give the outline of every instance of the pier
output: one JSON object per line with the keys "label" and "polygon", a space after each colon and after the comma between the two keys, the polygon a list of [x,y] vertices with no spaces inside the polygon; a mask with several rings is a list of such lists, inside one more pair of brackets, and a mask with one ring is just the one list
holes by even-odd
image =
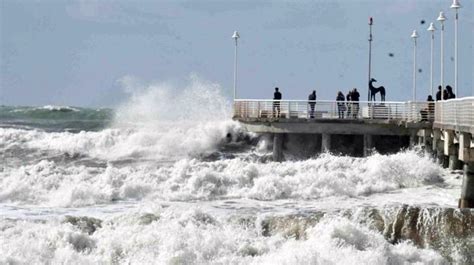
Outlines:
{"label": "pier", "polygon": [[297,146],[298,152],[311,156],[321,152],[331,152],[359,156],[367,156],[375,150],[381,153],[395,152],[408,147],[418,145],[434,156],[441,163],[452,170],[463,169],[464,173],[463,183],[459,207],[464,208],[474,208],[474,97],[463,98],[432,102],[384,102],[362,101],[357,102],[327,101],[315,101],[314,111],[307,100],[260,100],[238,99],[234,100],[234,119],[240,122],[247,131],[262,134],[266,134],[273,137],[273,161],[283,161],[287,152],[290,156],[292,147]]}

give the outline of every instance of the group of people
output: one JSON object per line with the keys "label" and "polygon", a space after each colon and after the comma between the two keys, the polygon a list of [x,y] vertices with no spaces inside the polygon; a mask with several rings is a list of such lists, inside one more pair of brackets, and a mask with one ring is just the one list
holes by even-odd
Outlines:
{"label": "group of people", "polygon": [[[434,119],[435,105],[432,95],[427,96],[428,107],[421,110],[420,112],[422,120],[423,121],[431,121]],[[446,86],[446,89],[443,90],[441,85],[440,85],[436,94],[436,101],[445,100],[456,98],[456,96],[453,91],[452,87],[449,85]]]}
{"label": "group of people", "polygon": [[[356,88],[354,88],[348,92],[346,96],[340,91],[338,93],[336,98],[338,110],[338,116],[340,119],[349,118],[357,118],[359,111],[359,101],[360,95]],[[347,103],[344,103],[345,100],[347,100]]]}
{"label": "group of people", "polygon": [[438,91],[436,94],[436,101],[442,100],[453,99],[451,98],[456,98],[456,96],[453,91],[451,86],[449,85],[446,86],[446,89],[442,90],[442,85],[438,86]]}
{"label": "group of people", "polygon": [[[336,100],[337,102],[338,115],[339,119],[349,118],[347,119],[358,118],[359,110],[359,101],[360,95],[356,88],[354,88],[348,92],[346,96],[340,91],[337,94]],[[433,97],[430,94],[427,99],[428,107],[421,110],[420,112],[423,120],[432,120],[434,117],[434,112],[435,106]],[[456,97],[451,86],[449,85],[443,90],[441,85],[440,85],[436,94],[436,101],[452,99]],[[275,89],[273,100],[273,117],[280,117],[281,108],[280,103],[282,95],[277,86]],[[313,90],[311,94],[308,95],[309,117],[311,118],[315,118],[316,97],[316,90]]]}
{"label": "group of people", "polygon": [[[337,100],[338,114],[340,119],[349,118],[357,118],[359,111],[359,101],[360,95],[356,88],[350,90],[346,96],[340,91],[338,92],[336,100]],[[273,117],[280,117],[281,108],[280,103],[282,95],[277,86],[275,89],[273,100]],[[313,90],[311,94],[308,97],[309,114],[310,118],[315,118],[315,109],[317,96],[316,95],[316,90]],[[347,103],[345,102],[347,99]]]}

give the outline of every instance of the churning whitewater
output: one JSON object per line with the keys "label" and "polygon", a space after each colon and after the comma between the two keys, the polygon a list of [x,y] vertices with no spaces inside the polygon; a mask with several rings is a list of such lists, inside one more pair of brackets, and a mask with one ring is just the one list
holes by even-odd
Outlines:
{"label": "churning whitewater", "polygon": [[456,209],[461,183],[461,173],[446,171],[421,150],[415,149],[388,155],[374,154],[364,159],[327,153],[304,160],[295,159],[279,163],[271,160],[271,142],[266,136],[247,133],[231,117],[231,104],[222,94],[219,85],[192,76],[185,89],[165,83],[144,85],[128,76],[120,80],[131,97],[115,109],[92,109],[62,106],[26,107],[0,107],[0,146],[2,157],[0,168],[0,263],[5,264],[104,264],[413,264],[473,263],[474,243],[472,211]]}

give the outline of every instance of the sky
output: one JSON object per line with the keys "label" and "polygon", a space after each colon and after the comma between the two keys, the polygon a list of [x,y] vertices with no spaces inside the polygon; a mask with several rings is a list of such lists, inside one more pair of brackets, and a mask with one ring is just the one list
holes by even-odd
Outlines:
{"label": "sky", "polygon": [[[334,100],[338,90],[345,92],[355,87],[360,91],[363,100],[367,94],[368,64],[368,17],[373,16],[372,76],[386,88],[388,101],[410,100],[412,94],[413,70],[413,42],[410,36],[414,28],[419,32],[418,53],[417,100],[425,100],[430,90],[430,36],[427,30],[430,22],[436,22],[439,11],[443,10],[448,19],[445,23],[445,83],[454,85],[454,11],[449,8],[451,0],[383,0],[249,1],[198,1],[88,0],[56,1],[28,0],[22,1],[0,0],[0,105],[67,105],[91,107],[114,106],[128,97],[120,80],[131,78],[144,83],[172,83],[175,89],[182,89],[193,75],[220,85],[223,94],[232,99],[235,42],[231,37],[234,30],[239,30],[237,98],[272,98],[274,86],[278,86],[286,99],[306,99],[309,93],[315,89],[319,99]],[[473,92],[473,40],[474,32],[473,1],[462,0],[459,18],[459,79],[458,96],[471,96]],[[440,23],[435,23],[438,29],[435,33],[434,84],[440,83]]]}

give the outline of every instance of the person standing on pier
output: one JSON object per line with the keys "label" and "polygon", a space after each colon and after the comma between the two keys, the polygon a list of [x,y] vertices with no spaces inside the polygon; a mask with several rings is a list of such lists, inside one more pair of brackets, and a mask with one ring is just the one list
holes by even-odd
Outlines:
{"label": "person standing on pier", "polygon": [[359,102],[360,95],[356,88],[354,88],[351,94],[351,99],[354,103],[353,104],[353,111],[352,109],[354,119],[358,118],[359,106],[358,100]]}
{"label": "person standing on pier", "polygon": [[451,86],[447,85],[446,87],[447,99],[451,99],[456,98],[456,96],[453,91]]}
{"label": "person standing on pier", "polygon": [[352,96],[351,98],[352,91],[349,91],[347,94],[346,98],[347,104],[347,112],[346,116],[347,118],[351,118],[352,104]]}
{"label": "person standing on pier", "polygon": [[345,98],[342,92],[340,91],[339,90],[336,100],[337,101],[338,113],[339,119],[344,119],[345,103],[344,104]]}
{"label": "person standing on pier", "polygon": [[282,98],[282,94],[279,92],[279,88],[277,87],[275,87],[275,90],[273,100],[274,100],[273,105],[273,116],[276,117],[280,117],[280,110],[281,112],[280,106],[280,102]]}
{"label": "person standing on pier", "polygon": [[436,101],[438,101],[442,100],[442,86],[440,86],[442,85],[438,86],[438,92],[436,94]]}
{"label": "person standing on pier", "polygon": [[313,91],[308,97],[308,103],[310,107],[310,118],[314,118],[314,112],[316,101],[316,92],[314,89]]}

